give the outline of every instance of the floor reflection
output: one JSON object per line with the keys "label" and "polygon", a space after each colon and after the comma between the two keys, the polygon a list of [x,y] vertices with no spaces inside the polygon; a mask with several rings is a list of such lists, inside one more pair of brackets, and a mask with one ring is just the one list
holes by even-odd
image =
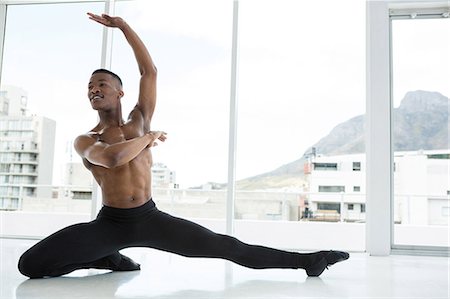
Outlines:
{"label": "floor reflection", "polygon": [[81,271],[77,271],[71,276],[65,276],[53,278],[33,279],[27,279],[18,286],[16,290],[16,298],[20,299],[41,298],[51,298],[55,297],[62,298],[99,298],[104,297],[111,298],[115,297],[117,290],[123,285],[129,282],[134,278],[139,275],[139,271],[125,272],[107,272],[92,275],[88,270],[84,271],[86,276],[78,276],[83,275]]}
{"label": "floor reflection", "polygon": [[344,295],[341,290],[329,285],[320,278],[302,278],[301,274],[298,281],[287,281],[259,279],[255,280],[245,280],[237,283],[233,283],[233,272],[228,267],[222,287],[208,290],[207,288],[196,289],[194,285],[192,288],[182,288],[183,285],[176,281],[172,281],[173,288],[169,290],[165,288],[159,289],[157,284],[161,283],[160,279],[167,279],[167,276],[156,278],[157,274],[151,275],[147,272],[136,271],[132,272],[117,272],[97,273],[87,270],[77,271],[68,276],[40,279],[27,279],[16,288],[16,299],[49,298],[156,298],[160,299],[179,298],[296,298],[299,294],[303,297],[314,297],[319,289],[322,295],[331,295],[339,291]]}

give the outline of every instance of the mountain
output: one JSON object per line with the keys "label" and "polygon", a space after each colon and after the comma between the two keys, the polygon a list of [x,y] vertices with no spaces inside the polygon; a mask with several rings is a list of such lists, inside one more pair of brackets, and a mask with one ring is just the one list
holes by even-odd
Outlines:
{"label": "mountain", "polygon": [[394,150],[399,151],[424,149],[425,150],[449,148],[449,123],[448,119],[449,111],[449,98],[446,97],[436,92],[417,91],[407,93],[399,108],[395,109],[394,116],[395,125],[394,130]]}
{"label": "mountain", "polygon": [[[448,119],[450,99],[437,92],[417,90],[406,93],[399,107],[394,109],[393,113],[394,123],[394,151],[402,151],[444,149],[449,148],[449,136],[450,128]],[[334,155],[360,153],[364,152],[365,146],[364,126],[365,116],[359,115],[339,124],[331,130],[329,134],[307,149],[299,159],[282,166],[272,171],[238,181],[237,185],[239,189],[260,189],[290,187],[301,187],[304,183],[303,167],[308,155],[314,147],[317,154],[328,155]]]}

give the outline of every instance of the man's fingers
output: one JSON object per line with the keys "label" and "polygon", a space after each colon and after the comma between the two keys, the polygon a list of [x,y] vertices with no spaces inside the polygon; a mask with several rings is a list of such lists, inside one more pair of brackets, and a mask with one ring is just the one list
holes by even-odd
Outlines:
{"label": "man's fingers", "polygon": [[151,134],[153,136],[154,140],[159,140],[163,142],[168,138],[166,137],[168,136],[164,135],[168,133],[161,131],[150,131],[149,134]]}
{"label": "man's fingers", "polygon": [[91,20],[92,20],[100,24],[105,25],[106,25],[104,21],[91,18]]}
{"label": "man's fingers", "polygon": [[91,13],[87,13],[90,19],[95,20],[97,21],[102,19],[102,17],[98,15]]}
{"label": "man's fingers", "polygon": [[99,23],[103,25],[108,26],[111,24],[111,17],[105,14],[99,15],[98,15],[91,13],[87,13],[90,19]]}
{"label": "man's fingers", "polygon": [[88,18],[94,21],[103,25],[105,25],[105,20],[98,16],[91,16]]}
{"label": "man's fingers", "polygon": [[108,21],[111,21],[112,17],[106,14],[102,14],[102,18],[103,18]]}

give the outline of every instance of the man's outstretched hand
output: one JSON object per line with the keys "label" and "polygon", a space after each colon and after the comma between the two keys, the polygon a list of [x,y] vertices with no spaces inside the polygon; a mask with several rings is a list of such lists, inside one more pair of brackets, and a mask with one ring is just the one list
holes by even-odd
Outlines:
{"label": "man's outstretched hand", "polygon": [[154,141],[159,140],[163,142],[167,139],[166,132],[160,131],[151,131],[146,134],[150,135],[152,137],[152,141],[149,143],[148,147],[157,146],[158,144],[158,143]]}
{"label": "man's outstretched hand", "polygon": [[91,13],[87,13],[87,14],[91,20],[95,21],[105,26],[110,27],[114,27],[121,28],[125,23],[125,21],[120,17],[112,17],[106,14],[98,15]]}

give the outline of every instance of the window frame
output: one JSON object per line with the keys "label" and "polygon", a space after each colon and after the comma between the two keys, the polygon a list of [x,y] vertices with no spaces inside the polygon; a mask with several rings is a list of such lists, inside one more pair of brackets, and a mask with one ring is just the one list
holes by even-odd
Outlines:
{"label": "window frame", "polygon": [[413,246],[395,245],[394,240],[394,226],[393,179],[394,167],[392,131],[392,115],[393,111],[392,98],[392,36],[391,31],[392,19],[410,17],[413,11],[416,18],[429,18],[442,17],[442,13],[450,11],[449,1],[436,1],[427,3],[416,1],[397,1],[393,0],[383,1],[368,0],[366,4],[367,18],[366,62],[367,67],[366,88],[367,95],[366,100],[366,153],[367,157],[366,176],[367,195],[366,250],[371,255],[410,254],[425,255],[450,256],[450,247],[432,246]]}
{"label": "window frame", "polygon": [[[394,168],[391,135],[392,130],[391,118],[392,108],[391,97],[392,89],[391,66],[391,14],[401,18],[401,13],[408,12],[412,9],[430,12],[442,7],[449,9],[448,1],[437,0],[432,3],[427,3],[416,1],[402,1],[394,0],[382,1],[368,0],[366,4],[367,23],[366,52],[366,75],[366,151],[367,163],[365,167],[367,192],[366,251],[372,255],[387,255],[400,252],[442,255],[450,255],[449,247],[442,248],[418,246],[396,246],[393,242],[393,195],[392,180]],[[227,233],[232,234],[234,217],[234,179],[237,129],[236,124],[237,105],[235,97],[230,103],[230,117],[229,174],[229,194],[227,200]],[[8,5],[67,3],[98,2],[105,3],[105,13],[113,13],[115,3],[123,0],[39,0],[17,1],[0,0],[0,75],[1,77],[6,18]],[[238,0],[233,0],[233,65],[232,96],[236,97],[235,79],[237,66],[236,62],[238,54],[236,50],[238,30],[237,24]],[[112,42],[112,29],[105,28],[103,33],[102,66],[106,66],[110,62]],[[95,184],[93,189],[92,216],[96,214],[101,205],[99,187]],[[419,14],[419,17],[430,17],[430,14]]]}

